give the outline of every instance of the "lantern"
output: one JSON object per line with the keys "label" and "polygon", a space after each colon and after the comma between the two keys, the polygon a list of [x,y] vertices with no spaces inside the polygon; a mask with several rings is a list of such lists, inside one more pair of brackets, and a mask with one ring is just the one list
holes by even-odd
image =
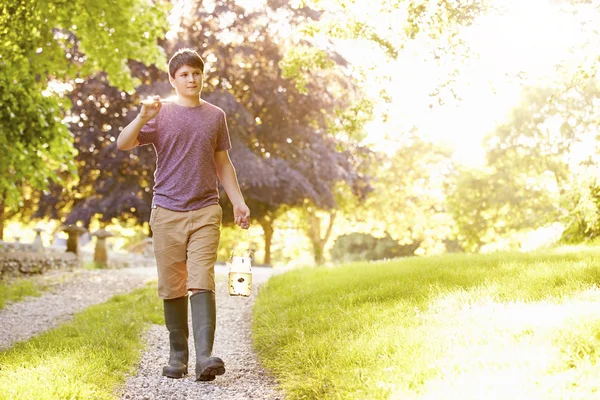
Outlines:
{"label": "lantern", "polygon": [[232,296],[242,296],[246,297],[250,296],[252,283],[251,262],[251,257],[246,257],[232,256],[228,262],[229,272],[228,276],[229,290],[229,294]]}

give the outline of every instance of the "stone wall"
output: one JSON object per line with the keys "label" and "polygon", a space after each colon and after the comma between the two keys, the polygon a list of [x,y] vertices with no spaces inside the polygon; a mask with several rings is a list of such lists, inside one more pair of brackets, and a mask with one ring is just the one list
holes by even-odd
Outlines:
{"label": "stone wall", "polygon": [[0,278],[9,277],[13,277],[25,275],[42,274],[47,271],[60,269],[65,270],[71,270],[81,266],[81,260],[73,253],[67,253],[63,251],[48,249],[41,251],[32,251],[25,246],[10,246],[4,245],[0,247]]}

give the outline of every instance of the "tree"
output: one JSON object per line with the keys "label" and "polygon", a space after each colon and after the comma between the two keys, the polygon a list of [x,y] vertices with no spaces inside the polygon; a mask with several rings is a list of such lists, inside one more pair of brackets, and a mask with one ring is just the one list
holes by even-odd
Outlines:
{"label": "tree", "polygon": [[294,14],[300,14],[298,28],[295,37],[295,46],[289,48],[282,62],[285,76],[296,78],[300,88],[310,79],[310,74],[316,69],[325,69],[332,66],[323,47],[330,45],[315,46],[316,41],[323,43],[322,38],[327,38],[332,42],[351,40],[364,41],[379,49],[390,59],[396,59],[409,41],[419,40],[431,47],[431,56],[439,60],[445,55],[464,57],[468,52],[465,44],[460,37],[460,28],[471,24],[477,17],[490,9],[493,2],[489,0],[481,1],[457,0],[433,2],[426,0],[379,0],[371,1],[368,8],[364,8],[364,3],[346,0],[306,0],[302,2],[303,7],[296,7],[296,3],[283,0],[269,0],[268,3],[274,8],[284,8]]}
{"label": "tree", "polygon": [[[487,11],[491,2],[451,1],[438,2],[422,1],[373,1],[366,10],[363,3],[344,0],[329,1],[311,0],[302,2],[305,7],[294,10],[294,3],[275,0],[268,2],[295,12],[307,13],[307,9],[314,12],[301,20],[302,24],[295,30],[291,40],[293,44],[280,62],[285,76],[293,78],[301,91],[316,71],[327,69],[335,65],[326,53],[327,49],[349,41],[358,49],[373,47],[380,49],[384,57],[379,54],[362,54],[369,61],[360,67],[353,67],[352,74],[359,86],[366,86],[364,76],[382,76],[378,66],[396,58],[412,40],[419,43],[426,49],[421,53],[435,62],[447,64],[449,59],[454,60],[454,71],[433,84],[432,100],[442,102],[447,91],[453,96],[457,96],[452,87],[452,78],[460,73],[460,67],[470,55],[470,51],[460,37],[460,29],[472,23],[476,17]],[[315,258],[320,259],[330,231],[324,220],[332,221],[334,215],[325,210],[315,213],[306,213],[305,222],[312,222],[305,230],[315,250]],[[361,111],[369,118],[374,116],[373,105],[381,105],[381,99],[390,99],[386,77],[382,77],[378,83],[379,92],[369,88],[371,93],[377,92],[378,99],[359,102],[352,108]],[[348,134],[358,140],[364,133],[364,119],[359,121]],[[436,221],[436,225],[448,224],[449,216],[441,216],[444,221]],[[384,110],[377,118],[383,119],[387,117]],[[373,86],[375,79],[371,79],[368,86]],[[418,229],[426,227],[424,222]],[[396,232],[396,238],[403,234]],[[388,221],[389,216],[381,215]],[[418,234],[426,234],[424,230]]]}
{"label": "tree", "polygon": [[[342,130],[349,136],[348,123],[357,119],[344,115],[358,96],[353,80],[345,74],[345,61],[337,56],[337,68],[323,74],[316,74],[300,90],[293,80],[286,78],[281,65],[283,54],[290,45],[285,38],[278,37],[273,28],[276,24],[264,23],[268,18],[264,12],[254,11],[227,25],[227,34],[251,40],[240,40],[238,45],[218,43],[219,35],[214,33],[222,23],[215,15],[198,8],[197,20],[211,21],[202,25],[202,29],[184,31],[183,40],[190,43],[203,43],[216,60],[214,67],[218,72],[219,79],[214,82],[214,88],[208,88],[215,103],[227,111],[234,143],[231,155],[239,175],[240,184],[253,213],[265,231],[265,263],[269,261],[269,245],[273,232],[273,223],[283,208],[302,206],[308,201],[322,208],[332,208],[336,204],[333,189],[337,182],[343,181],[358,195],[369,187],[364,178],[355,168],[363,151],[354,140],[343,140],[335,135]],[[230,2],[219,2],[223,14],[226,10],[239,14],[244,11]],[[337,118],[339,130],[331,129]],[[310,17],[310,10],[302,10],[306,15]]]}
{"label": "tree", "polygon": [[338,215],[337,210],[333,209],[322,211],[309,203],[305,207],[301,212],[302,218],[300,225],[308,238],[312,247],[314,261],[316,265],[322,265],[325,261],[325,247],[330,238],[337,215]]}
{"label": "tree", "polygon": [[[555,87],[525,89],[521,105],[514,109],[508,121],[486,138],[487,165],[484,171],[459,171],[456,182],[450,194],[453,214],[458,226],[459,235],[469,248],[476,250],[501,234],[526,229],[534,229],[559,220],[571,220],[575,205],[581,197],[581,186],[579,182],[583,173],[598,161],[595,155],[598,149],[597,134],[599,123],[595,115],[595,108],[600,92],[595,81],[587,81],[586,85],[574,86],[559,85]],[[590,188],[594,185],[588,180],[584,187]]]}
{"label": "tree", "polygon": [[[284,55],[300,45],[292,38],[281,38],[275,34],[277,23],[268,24],[269,15],[262,10],[248,12],[231,1],[217,1],[212,9],[202,5],[191,7],[197,12],[186,15],[182,28],[182,33],[177,41],[161,43],[169,54],[176,47],[200,43],[209,68],[205,96],[227,111],[232,135],[240,146],[232,149],[231,154],[240,175],[240,183],[253,211],[258,210],[260,214],[252,213],[265,229],[266,236],[272,235],[272,223],[281,211],[281,207],[302,206],[306,200],[321,210],[333,209],[338,204],[334,190],[338,182],[344,182],[359,197],[370,191],[365,173],[356,167],[369,151],[360,146],[364,122],[370,119],[373,102],[366,98],[349,71],[348,63],[336,52],[326,51],[328,69],[323,71],[318,68],[312,75],[304,73],[303,85],[298,85],[297,77],[288,78]],[[105,178],[109,180],[111,168],[104,168],[95,183],[108,190],[88,201],[85,194],[73,206],[72,218],[88,221],[100,210],[98,206],[111,190],[120,193],[116,185],[100,182]],[[130,100],[132,106],[139,95],[156,94],[167,95],[170,91],[165,74],[153,68],[140,68],[138,76],[155,84],[142,86]],[[289,13],[291,23],[318,19],[322,13],[303,7]],[[132,206],[114,201],[116,206],[110,215],[119,215],[119,209],[128,216]],[[139,193],[147,193],[148,186],[135,188],[123,184],[139,199]],[[119,117],[113,124],[108,119],[104,123],[117,130],[127,122]],[[287,2],[268,2],[275,8],[291,9]],[[77,188],[78,193],[93,193],[90,188]],[[81,162],[81,168],[92,167],[95,163]],[[143,221],[146,217],[142,208],[136,207]],[[145,160],[138,169],[153,165]],[[84,131],[87,121],[78,121]],[[96,143],[93,153],[102,152]],[[136,184],[153,185],[150,180]],[[224,206],[226,222],[229,209]],[[103,140],[104,145],[113,146],[109,141]],[[235,14],[244,18],[228,18]],[[112,195],[111,199],[119,199],[120,195]]]}
{"label": "tree", "polygon": [[372,234],[381,237],[388,234],[395,240],[403,244],[420,243],[422,252],[434,251],[450,233],[453,224],[445,204],[446,199],[444,190],[446,181],[450,178],[454,167],[450,151],[423,138],[416,128],[397,137],[398,147],[392,154],[379,153],[367,173],[373,177],[371,181],[373,190],[363,203],[349,202],[342,207],[347,220],[353,230]]}
{"label": "tree", "polygon": [[[108,223],[114,219],[118,219],[123,222],[131,218],[143,220],[149,215],[152,195],[154,156],[153,148],[149,146],[137,148],[130,152],[117,151],[116,142],[120,129],[135,117],[135,113],[130,110],[134,105],[135,99],[124,92],[108,84],[106,74],[99,74],[77,85],[69,95],[73,105],[66,118],[71,122],[71,130],[78,153],[76,158],[79,174],[79,178],[72,191],[68,191],[59,186],[53,186],[51,192],[42,195],[36,216],[48,215],[54,218],[65,218],[65,223],[72,224],[81,221],[87,226],[96,216],[101,223]],[[132,65],[134,72],[139,67]],[[148,168],[139,168],[143,164]]]}
{"label": "tree", "polygon": [[588,240],[592,240],[600,236],[600,183],[598,180],[598,166],[583,173],[579,174],[569,190],[562,196],[561,207],[568,211],[563,214],[562,221],[565,227],[561,239],[567,243],[580,243]]}
{"label": "tree", "polygon": [[0,161],[0,238],[2,237],[5,207],[18,206],[23,184],[43,191],[51,181],[58,181],[63,172],[75,173],[73,140],[62,120],[64,111],[69,108],[69,104],[52,83],[82,78],[97,71],[106,71],[111,83],[131,92],[137,82],[131,79],[127,63],[128,59],[137,59],[149,64],[162,61],[164,55],[155,40],[165,32],[166,21],[163,17],[168,6],[162,1],[150,2],[139,0],[120,1],[118,7],[111,0],[101,0],[91,3],[63,2],[59,3],[43,0],[19,0],[0,4],[0,90],[3,107],[0,107],[0,149],[3,155]]}
{"label": "tree", "polygon": [[[229,1],[220,1],[214,11],[198,6],[197,14],[187,16],[179,41],[162,43],[167,54],[192,43],[201,43],[200,53],[206,58],[207,73],[203,98],[226,110],[233,147],[230,153],[237,170],[241,188],[252,210],[253,217],[265,230],[266,262],[270,262],[269,251],[273,230],[273,222],[284,207],[300,206],[307,200],[325,208],[335,206],[332,186],[342,180],[357,193],[368,189],[365,179],[353,167],[363,150],[354,142],[337,140],[334,134],[340,131],[346,122],[341,120],[337,130],[328,130],[332,120],[344,114],[348,102],[354,97],[352,83],[339,71],[316,77],[308,86],[311,90],[306,93],[298,91],[293,81],[283,78],[278,62],[282,51],[264,19],[268,17],[264,11],[248,12]],[[82,220],[86,224],[99,213],[106,222],[112,218],[131,217],[144,221],[149,213],[147,196],[153,184],[154,155],[151,147],[138,148],[130,154],[117,151],[113,140],[136,112],[135,104],[141,95],[157,94],[166,97],[172,93],[166,74],[154,67],[146,67],[138,63],[131,67],[134,74],[144,82],[133,96],[111,87],[104,74],[97,74],[88,81],[76,84],[71,96],[74,105],[70,117],[74,123],[72,129],[79,152],[77,160],[82,178],[74,188],[78,198],[70,205],[67,198],[61,203],[72,208],[66,221]],[[222,193],[225,224],[232,219],[226,196]],[[44,199],[44,204],[56,204],[55,193]],[[245,18],[228,19],[232,12]]]}

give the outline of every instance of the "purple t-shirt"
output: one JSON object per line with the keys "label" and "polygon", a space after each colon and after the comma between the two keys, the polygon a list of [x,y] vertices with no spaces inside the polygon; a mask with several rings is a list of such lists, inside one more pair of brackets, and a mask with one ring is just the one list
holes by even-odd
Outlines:
{"label": "purple t-shirt", "polygon": [[195,107],[186,107],[173,103],[164,103],[157,116],[145,124],[140,131],[138,138],[140,145],[150,144],[154,146],[157,155],[153,205],[176,211],[188,211],[195,210],[219,203],[218,180],[214,158],[215,152],[231,149],[231,144],[224,111],[218,107],[203,101],[200,105]]}

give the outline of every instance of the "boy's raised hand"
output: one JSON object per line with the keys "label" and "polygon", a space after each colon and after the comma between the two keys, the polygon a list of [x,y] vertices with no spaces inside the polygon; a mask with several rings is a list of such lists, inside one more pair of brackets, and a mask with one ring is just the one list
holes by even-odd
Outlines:
{"label": "boy's raised hand", "polygon": [[145,100],[140,103],[142,107],[140,111],[139,118],[146,122],[150,120],[156,116],[160,110],[162,105],[160,96],[153,96],[151,99]]}

